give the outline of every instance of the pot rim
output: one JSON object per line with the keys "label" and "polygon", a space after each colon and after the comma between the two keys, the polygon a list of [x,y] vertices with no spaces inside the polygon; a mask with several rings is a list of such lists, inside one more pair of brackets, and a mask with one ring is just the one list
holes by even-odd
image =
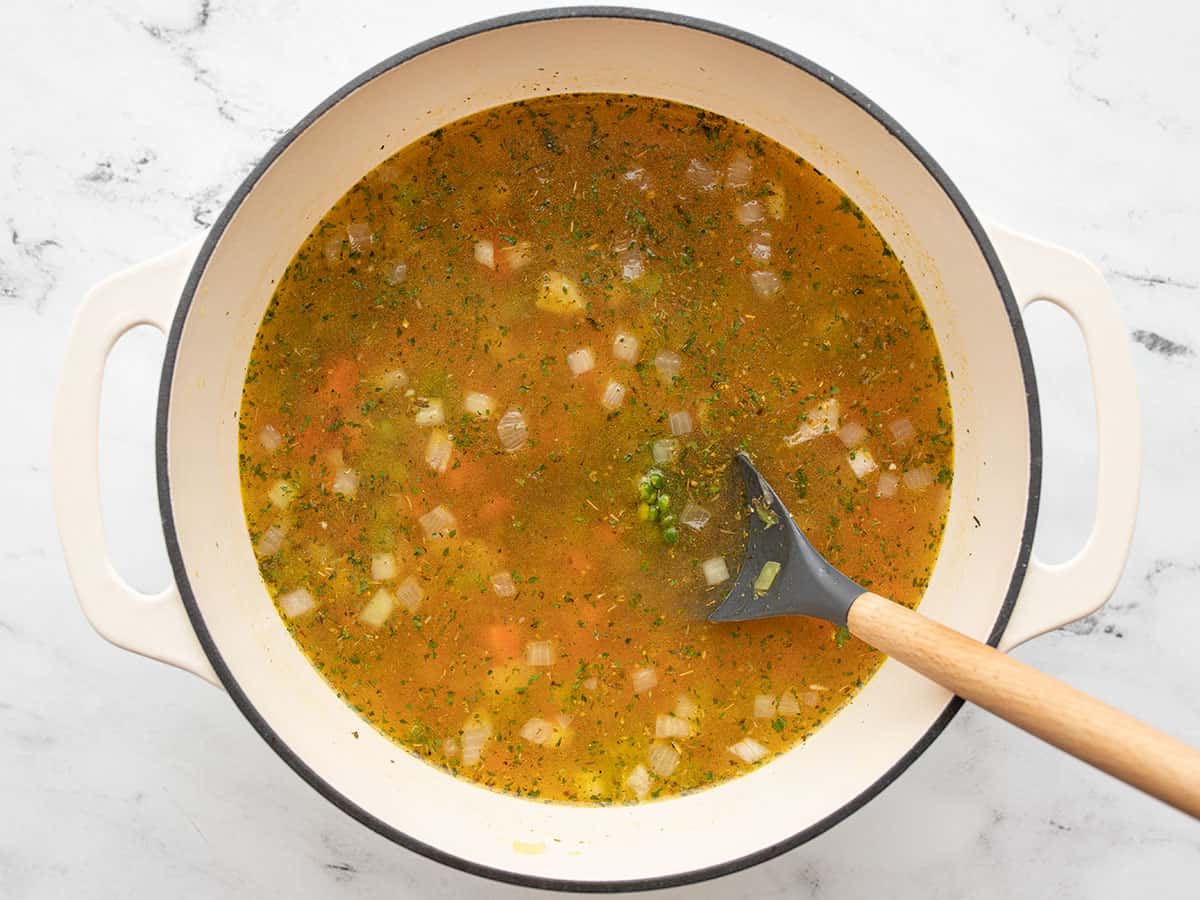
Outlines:
{"label": "pot rim", "polygon": [[156,411],[156,469],[160,513],[169,560],[191,625],[218,678],[245,718],[289,767],[334,806],[382,836],[425,857],[473,875],[530,888],[600,893],[652,890],[691,884],[725,876],[765,862],[822,834],[872,800],[914,763],[950,723],[964,702],[953,696],[927,731],[875,782],[824,818],[784,840],[732,860],[668,875],[625,880],[613,879],[586,881],[534,876],[480,864],[442,850],[402,832],[350,801],[300,758],[267,723],[234,678],[205,623],[189,581],[175,525],[167,460],[167,425],[175,365],[182,333],[197,287],[213,251],[236,211],[271,165],[309,126],[358,88],[411,59],[458,40],[517,25],[575,18],[623,19],[684,27],[728,39],[782,60],[825,83],[872,117],[918,160],[953,204],[980,250],[1001,295],[1012,330],[1024,382],[1030,437],[1030,465],[1026,514],[1014,571],[987,643],[996,647],[1008,623],[1030,560],[1040,500],[1042,441],[1039,401],[1031,355],[1019,309],[1001,263],[985,231],[960,191],[930,153],[891,116],[850,84],[804,56],[751,33],[705,19],[643,8],[570,6],[520,12],[483,20],[424,40],[376,64],[337,89],[302,118],[273,145],[234,192],[209,231],[187,279],[167,338]]}

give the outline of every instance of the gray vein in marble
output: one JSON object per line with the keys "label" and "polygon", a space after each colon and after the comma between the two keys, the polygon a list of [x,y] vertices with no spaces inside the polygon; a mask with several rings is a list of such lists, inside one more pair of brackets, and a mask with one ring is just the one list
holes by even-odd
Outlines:
{"label": "gray vein in marble", "polygon": [[1169,358],[1181,356],[1194,356],[1195,352],[1192,348],[1184,344],[1167,338],[1155,332],[1139,329],[1131,333],[1135,342],[1146,348],[1150,352]]}
{"label": "gray vein in marble", "polygon": [[200,35],[209,25],[212,12],[211,0],[201,0],[192,24],[185,28],[174,29],[144,21],[139,23],[146,34],[161,44],[181,61],[192,74],[193,80],[211,93],[219,116],[229,123],[236,123],[235,107],[224,94],[214,79],[211,71],[199,62],[195,49],[187,44],[190,39]]}
{"label": "gray vein in marble", "polygon": [[1200,282],[1194,282],[1174,277],[1152,274],[1140,274],[1121,270],[1109,269],[1108,274],[1118,279],[1149,287],[1167,287],[1190,291],[1200,289]]}
{"label": "gray vein in marble", "polygon": [[7,300],[29,303],[35,313],[40,313],[56,282],[56,268],[49,256],[62,249],[62,244],[53,237],[30,239],[25,236],[11,217],[4,223],[9,235],[9,242],[15,254],[15,260],[9,266],[0,259],[0,296]]}

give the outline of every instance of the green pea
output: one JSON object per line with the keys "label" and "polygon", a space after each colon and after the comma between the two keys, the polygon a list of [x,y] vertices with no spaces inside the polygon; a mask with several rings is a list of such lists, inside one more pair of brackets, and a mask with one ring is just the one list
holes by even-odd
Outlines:
{"label": "green pea", "polygon": [[651,516],[651,507],[645,502],[639,503],[638,512],[639,518],[644,521],[649,520]]}
{"label": "green pea", "polygon": [[657,506],[649,506],[649,514],[650,520],[654,521],[658,521],[660,517],[660,511]]}
{"label": "green pea", "polygon": [[669,513],[661,513],[659,521],[664,526],[673,526],[676,522],[676,518],[674,514],[667,512]]}
{"label": "green pea", "polygon": [[675,544],[678,541],[679,535],[677,528],[673,525],[664,529],[662,533],[663,539],[666,544],[671,545]]}
{"label": "green pea", "polygon": [[638,485],[638,492],[639,496],[643,501],[647,501],[653,498],[654,494],[654,490],[648,479],[643,478]]}
{"label": "green pea", "polygon": [[665,485],[665,476],[661,470],[655,468],[649,471],[648,476],[653,487],[657,489],[662,489]]}
{"label": "green pea", "polygon": [[661,494],[657,497],[656,504],[657,508],[661,511],[667,510],[670,506],[670,497],[666,494]]}

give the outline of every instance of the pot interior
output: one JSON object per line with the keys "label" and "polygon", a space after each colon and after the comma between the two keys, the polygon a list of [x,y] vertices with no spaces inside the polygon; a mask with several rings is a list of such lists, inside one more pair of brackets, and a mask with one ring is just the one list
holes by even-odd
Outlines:
{"label": "pot interior", "polygon": [[745,123],[787,146],[825,173],[867,213],[903,261],[934,326],[948,372],[956,427],[956,471],[945,541],[922,611],[974,637],[986,640],[1000,620],[1021,555],[1030,487],[1030,429],[1024,376],[1010,313],[978,241],[939,180],[904,142],[872,115],[869,102],[847,96],[826,77],[740,40],[677,23],[593,16],[529,21],[469,34],[396,62],[334,99],[277,147],[271,164],[255,173],[216,227],[214,243],[174,334],[165,420],[165,469],[181,586],[231,694],[287,760],[345,808],[389,834],[511,877],[589,882],[666,879],[772,852],[801,833],[816,834],[883,783],[946,711],[951,696],[890,660],[845,710],[799,748],[742,778],[684,797],[632,807],[568,807],[512,798],[447,776],[388,741],[342,703],[301,654],[266,595],[245,529],[239,489],[236,419],[247,360],[261,316],[291,256],[324,213],[364,173],[419,136],[461,117],[505,102],[555,92],[640,93],[700,106]]}

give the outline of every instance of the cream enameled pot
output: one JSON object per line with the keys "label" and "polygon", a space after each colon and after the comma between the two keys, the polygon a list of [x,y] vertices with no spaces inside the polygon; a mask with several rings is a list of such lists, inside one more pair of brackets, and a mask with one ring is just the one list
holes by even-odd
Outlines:
{"label": "cream enameled pot", "polygon": [[[642,11],[571,8],[489,21],[421,44],[375,67],[325,101],[276,145],[235,194],[206,238],[100,283],[84,300],[71,337],[56,410],[53,461],[58,520],[70,570],[85,613],[102,636],[121,646],[189,670],[225,688],[253,726],[297,773],[344,811],[406,847],[475,873],[536,886],[600,890],[661,886],[711,877],[759,862],[815,836],[860,807],[903,771],[942,730],[960,705],[946,692],[890,660],[850,706],[796,750],[742,778],[693,795],[631,807],[570,807],[516,799],[455,779],[405,753],[362,722],[310,667],[267,598],[246,533],[239,492],[236,420],[243,378],[255,332],[278,277],[319,217],[363,174],[412,140],[463,115],[520,98],[569,91],[640,93],[701,106],[749,124],[811,161],[866,211],[902,259],[928,310],[949,374],[956,429],[956,470],[946,538],[921,611],[974,637],[1006,648],[1093,611],[1111,594],[1123,565],[1134,522],[1140,463],[1138,413],[1127,337],[1096,268],[1071,253],[980,223],[941,169],[903,129],[858,92],[804,58],[760,39],[713,24]],[[107,558],[98,496],[97,427],[100,381],[107,351],[124,331],[145,322],[169,332],[158,410],[157,467],[162,519],[177,584],[159,596],[142,596],[120,580]],[[1049,567],[1030,557],[1039,493],[1041,445],[1037,393],[1020,311],[1037,298],[1057,303],[1078,320],[1090,355],[1097,407],[1099,482],[1095,525],[1083,550],[1068,563]]]}

